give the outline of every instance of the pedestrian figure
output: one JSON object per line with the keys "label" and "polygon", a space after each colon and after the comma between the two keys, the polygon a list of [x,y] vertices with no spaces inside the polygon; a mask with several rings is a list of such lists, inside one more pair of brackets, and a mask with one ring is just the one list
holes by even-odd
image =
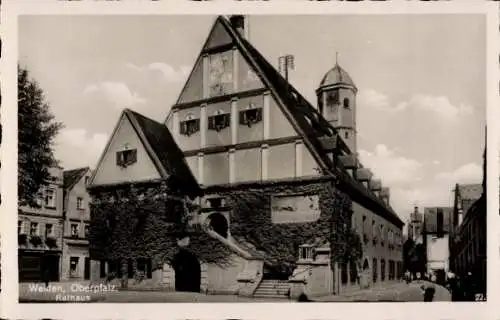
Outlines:
{"label": "pedestrian figure", "polygon": [[408,271],[406,271],[405,274],[405,280],[408,285],[411,281],[411,273]]}
{"label": "pedestrian figure", "polygon": [[422,285],[421,288],[423,292],[424,300],[424,302],[432,302],[436,291],[435,286],[433,283],[431,283],[427,285]]}
{"label": "pedestrian figure", "polygon": [[464,280],[464,295],[465,301],[475,301],[475,286],[473,277],[471,272],[468,272]]}
{"label": "pedestrian figure", "polygon": [[451,291],[452,301],[461,301],[461,292],[459,283],[459,279],[453,275],[454,276],[449,277],[448,280],[448,289]]}
{"label": "pedestrian figure", "polygon": [[305,293],[301,293],[299,296],[297,301],[300,302],[311,302],[313,301],[309,299]]}

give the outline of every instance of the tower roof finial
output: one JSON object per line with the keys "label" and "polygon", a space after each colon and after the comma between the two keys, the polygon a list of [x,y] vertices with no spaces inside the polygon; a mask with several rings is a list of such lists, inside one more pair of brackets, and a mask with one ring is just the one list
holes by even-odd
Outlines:
{"label": "tower roof finial", "polygon": [[338,65],[338,58],[339,54],[337,50],[336,55],[336,59],[335,64]]}

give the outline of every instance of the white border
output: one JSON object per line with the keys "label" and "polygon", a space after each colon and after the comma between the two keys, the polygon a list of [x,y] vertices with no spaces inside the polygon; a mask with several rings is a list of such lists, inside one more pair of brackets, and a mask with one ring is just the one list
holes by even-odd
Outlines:
{"label": "white border", "polygon": [[[285,6],[282,1],[257,2],[217,1],[204,3],[187,1],[132,1],[110,2],[92,1],[70,2],[44,2],[42,6],[34,6],[43,1],[9,1],[2,3],[2,29],[8,36],[4,39],[1,76],[3,94],[2,119],[4,126],[4,140],[0,151],[2,162],[2,212],[0,225],[2,233],[2,296],[0,308],[3,318],[97,318],[158,318],[163,319],[226,318],[260,319],[264,318],[313,319],[336,319],[340,318],[359,319],[448,319],[483,319],[500,314],[494,303],[500,300],[498,268],[499,264],[499,191],[498,150],[500,131],[498,127],[499,111],[499,38],[498,3],[482,1],[472,2],[455,1],[451,2],[363,2],[359,3],[343,2],[333,4],[329,2],[287,2]],[[488,250],[488,303],[341,303],[277,304],[227,303],[133,304],[122,303],[118,304],[18,304],[17,242],[15,235],[17,216],[17,169],[7,169],[17,167],[17,87],[16,83],[17,65],[17,15],[22,14],[146,14],[150,15],[169,14],[208,14],[212,15],[236,13],[257,14],[441,14],[485,14],[488,18],[487,82],[488,148]]]}

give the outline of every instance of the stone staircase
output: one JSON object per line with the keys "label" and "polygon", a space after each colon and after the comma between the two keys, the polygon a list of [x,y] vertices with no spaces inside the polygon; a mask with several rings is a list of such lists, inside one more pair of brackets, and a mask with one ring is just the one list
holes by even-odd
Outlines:
{"label": "stone staircase", "polygon": [[287,280],[262,280],[258,287],[253,296],[256,298],[273,298],[271,299],[281,298],[285,299],[289,298],[290,285]]}

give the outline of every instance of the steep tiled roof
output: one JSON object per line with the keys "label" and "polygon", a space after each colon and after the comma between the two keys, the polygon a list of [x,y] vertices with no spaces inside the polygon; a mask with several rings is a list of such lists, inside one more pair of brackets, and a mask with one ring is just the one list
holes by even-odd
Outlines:
{"label": "steep tiled roof", "polygon": [[80,168],[69,170],[67,170],[63,172],[63,181],[64,189],[67,190],[71,189],[86,173],[90,170],[89,167],[82,167],[84,168]]}
{"label": "steep tiled roof", "polygon": [[332,85],[337,85],[342,84],[350,86],[356,88],[356,87],[353,81],[348,73],[342,68],[340,66],[337,62],[334,67],[327,72],[323,78],[320,84],[320,87],[324,87]]}
{"label": "steep tiled roof", "polygon": [[200,195],[200,189],[198,184],[187,164],[182,152],[179,148],[167,127],[159,122],[155,121],[129,109],[125,109],[124,112],[129,119],[131,123],[152,159],[161,169],[159,173],[167,173],[163,178],[171,177],[175,177],[178,183],[178,187],[189,195],[194,196]]}
{"label": "steep tiled roof", "polygon": [[481,184],[464,184],[458,186],[459,190],[459,193],[462,200],[476,200],[480,198],[482,193],[483,188]]}
{"label": "steep tiled roof", "polygon": [[332,125],[322,117],[316,109],[267,61],[253,45],[240,35],[238,31],[234,29],[226,18],[220,16],[218,19],[229,33],[245,58],[256,70],[258,75],[269,87],[278,100],[278,104],[295,128],[303,138],[305,143],[324,171],[336,175],[340,181],[339,187],[350,194],[352,199],[367,206],[374,211],[396,224],[401,226],[405,224],[393,210],[390,206],[385,205],[381,199],[362,185],[362,183],[351,177],[343,167],[340,162],[334,163],[329,157],[321,142],[320,138],[337,137],[337,148],[347,154],[352,154],[355,150],[350,150]]}

